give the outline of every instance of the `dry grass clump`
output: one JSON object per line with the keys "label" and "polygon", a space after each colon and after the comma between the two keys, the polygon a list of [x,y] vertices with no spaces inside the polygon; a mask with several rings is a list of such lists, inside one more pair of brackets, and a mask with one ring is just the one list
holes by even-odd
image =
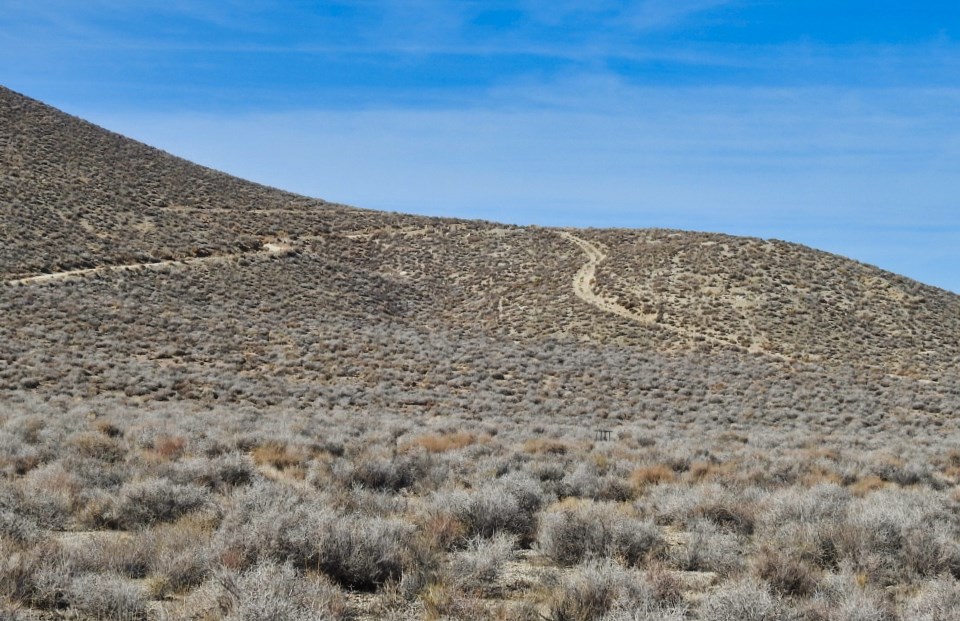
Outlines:
{"label": "dry grass clump", "polygon": [[539,454],[564,455],[573,450],[573,448],[569,442],[551,438],[533,438],[526,440],[523,444],[523,450],[528,453]]}
{"label": "dry grass clump", "polygon": [[641,492],[650,486],[674,481],[676,477],[674,470],[666,464],[652,464],[642,466],[633,470],[630,475],[630,482],[637,490]]}
{"label": "dry grass clump", "polygon": [[279,470],[285,470],[303,465],[304,460],[303,456],[298,454],[283,442],[273,441],[255,447],[251,452],[251,456],[254,462],[259,465],[268,465]]}
{"label": "dry grass clump", "polygon": [[420,447],[431,453],[441,453],[449,451],[458,450],[477,443],[482,443],[489,440],[489,436],[478,436],[474,434],[466,432],[455,432],[446,434],[433,434],[417,436],[406,443],[402,448],[409,449],[412,447]]}

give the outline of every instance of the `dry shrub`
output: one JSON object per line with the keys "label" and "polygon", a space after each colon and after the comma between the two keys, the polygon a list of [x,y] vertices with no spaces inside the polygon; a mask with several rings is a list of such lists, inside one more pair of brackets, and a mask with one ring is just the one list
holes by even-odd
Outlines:
{"label": "dry shrub", "polygon": [[688,539],[683,545],[671,547],[667,552],[672,563],[679,569],[689,571],[702,571],[715,572],[722,575],[732,573],[740,569],[743,563],[743,557],[738,536],[732,533],[720,530],[714,523],[704,520],[693,523]]}
{"label": "dry shrub", "polygon": [[419,594],[419,600],[423,605],[425,621],[450,621],[454,620],[473,621],[490,618],[489,613],[483,601],[470,597],[458,590],[451,584],[433,583],[426,586]]}
{"label": "dry shrub", "polygon": [[630,482],[638,491],[642,491],[650,486],[674,481],[676,477],[675,473],[672,468],[665,464],[653,464],[639,467],[633,470],[630,476]]}
{"label": "dry shrub", "polygon": [[0,600],[0,618],[4,621],[34,621],[37,617],[33,614],[23,609],[22,605],[17,603]]}
{"label": "dry shrub", "polygon": [[74,579],[69,589],[68,596],[71,608],[92,618],[113,621],[146,621],[149,617],[148,602],[144,589],[128,580],[116,575],[87,574]]}
{"label": "dry shrub", "polygon": [[581,463],[574,470],[563,478],[557,489],[558,493],[563,496],[622,502],[632,499],[635,495],[635,488],[628,483],[622,478],[611,472],[603,472],[606,465],[601,458],[602,467],[589,463]]}
{"label": "dry shrub", "polygon": [[807,597],[813,594],[819,583],[819,571],[802,560],[794,557],[789,550],[764,548],[760,551],[755,559],[754,572],[767,583],[774,592],[782,596],[797,597]]}
{"label": "dry shrub", "polygon": [[42,463],[40,456],[33,452],[25,451],[24,454],[13,456],[0,456],[0,471],[8,472],[18,476],[24,475],[30,472],[36,468]]}
{"label": "dry shrub", "polygon": [[332,513],[328,499],[313,494],[302,486],[273,484],[261,479],[249,487],[241,489],[234,497],[213,537],[211,553],[225,565],[235,569],[244,569],[261,561],[272,560],[290,563],[298,569],[316,568],[319,556],[318,535],[324,523],[340,518]]}
{"label": "dry shrub", "polygon": [[938,461],[944,475],[955,482],[960,480],[960,449],[953,448],[947,451]]}
{"label": "dry shrub", "polygon": [[550,438],[533,438],[525,441],[523,445],[524,452],[531,454],[564,455],[573,450],[573,446],[569,443],[564,441]]}
{"label": "dry shrub", "polygon": [[335,476],[348,487],[362,487],[366,489],[397,492],[412,487],[427,477],[433,465],[433,458],[428,454],[399,454],[386,458],[366,456],[351,464],[342,464],[335,470]]}
{"label": "dry shrub", "polygon": [[516,541],[513,536],[502,534],[489,539],[475,538],[469,541],[464,549],[458,551],[451,555],[447,569],[449,581],[468,592],[475,593],[491,593],[495,582],[504,566],[512,557]]}
{"label": "dry shrub", "polygon": [[154,442],[152,451],[155,456],[164,461],[176,460],[184,455],[187,445],[187,439],[182,436],[165,436],[158,439]]}
{"label": "dry shrub", "polygon": [[896,621],[898,617],[893,609],[892,603],[888,600],[885,593],[866,584],[866,577],[859,574],[852,574],[845,570],[837,574],[826,574],[818,596],[828,605],[827,617],[828,621]]}
{"label": "dry shrub", "polygon": [[101,419],[94,422],[93,426],[97,431],[110,438],[118,438],[123,436],[123,430],[114,423],[108,420]]}
{"label": "dry shrub", "polygon": [[66,605],[68,587],[74,575],[74,568],[64,554],[60,545],[54,541],[44,541],[34,547],[24,547],[11,544],[0,539],[0,597],[26,606],[46,610],[61,608]]}
{"label": "dry shrub", "polygon": [[137,579],[145,577],[154,551],[150,546],[126,533],[111,531],[98,531],[70,536],[63,541],[64,555],[78,571],[90,573],[109,573]]}
{"label": "dry shrub", "polygon": [[591,621],[599,619],[633,619],[645,621],[683,619],[684,615],[680,611],[664,605],[656,600],[650,586],[643,577],[608,560],[580,565],[547,588],[545,605],[548,611],[546,618],[550,621]]}
{"label": "dry shrub", "polygon": [[645,578],[649,586],[651,599],[658,604],[665,607],[677,606],[682,603],[684,586],[675,573],[667,569],[660,561],[651,564],[645,573]]}
{"label": "dry shrub", "polygon": [[11,530],[7,535],[16,537],[17,531],[26,536],[29,529],[28,524],[32,523],[41,528],[62,529],[68,519],[71,506],[69,494],[49,493],[42,487],[43,475],[53,471],[49,466],[28,473],[25,486],[21,486],[0,481],[0,511],[10,514],[4,520]]}
{"label": "dry shrub", "polygon": [[720,479],[735,473],[736,469],[734,465],[730,463],[725,463],[721,464],[708,461],[696,461],[691,464],[688,469],[686,478],[692,482],[705,482],[713,480]]}
{"label": "dry shrub", "polygon": [[250,453],[255,463],[260,466],[268,465],[282,471],[292,467],[302,465],[302,457],[293,452],[285,443],[278,441],[271,441],[255,447]]}
{"label": "dry shrub", "polygon": [[611,610],[624,589],[626,580],[622,570],[614,565],[608,563],[587,565],[579,567],[549,592],[547,604],[549,612],[547,619],[551,621],[595,621]]}
{"label": "dry shrub", "polygon": [[912,619],[919,621],[960,621],[960,584],[954,579],[944,576],[924,584],[921,592],[912,606]]}
{"label": "dry shrub", "polygon": [[431,563],[426,548],[416,536],[415,529],[411,524],[395,519],[376,518],[346,519],[338,517],[326,524],[318,535],[318,552],[317,567],[336,582],[346,587],[361,590],[373,590],[389,581],[399,580],[405,572],[429,571]]}
{"label": "dry shrub", "polygon": [[867,475],[856,480],[849,488],[852,494],[861,498],[872,492],[883,488],[889,485],[882,479],[875,475]]}
{"label": "dry shrub", "polygon": [[451,512],[436,510],[432,510],[418,518],[417,522],[422,531],[427,542],[432,548],[440,550],[449,550],[462,544],[467,538],[467,526],[464,521]]}
{"label": "dry shrub", "polygon": [[0,508],[0,537],[9,541],[21,544],[33,545],[41,540],[42,534],[39,526],[36,520],[27,515],[5,508]]}
{"label": "dry shrub", "polygon": [[767,591],[764,585],[751,579],[742,579],[738,581],[723,584],[715,591],[709,594],[702,602],[700,612],[701,618],[713,621],[780,621],[782,617],[778,600]]}
{"label": "dry shrub", "polygon": [[191,484],[178,484],[165,479],[149,479],[124,485],[120,490],[113,509],[111,522],[127,529],[137,528],[161,522],[169,522],[175,520],[188,513],[205,507],[210,501],[210,492],[205,488]]}
{"label": "dry shrub", "polygon": [[467,536],[491,537],[498,533],[509,533],[517,536],[519,545],[525,547],[534,539],[537,522],[536,515],[544,503],[539,484],[529,479],[505,480],[501,479],[486,484],[474,490],[451,493],[436,496],[437,502],[441,510],[452,512],[466,527]]}
{"label": "dry shrub", "polygon": [[[26,497],[32,499],[25,508],[29,511],[18,510],[17,513],[26,513],[47,527],[61,529],[66,526],[67,517],[80,506],[79,497],[85,487],[84,482],[77,474],[68,470],[61,460],[37,468],[24,477],[22,489]],[[5,504],[0,500],[0,506]]]}
{"label": "dry shrub", "polygon": [[814,465],[807,470],[799,480],[800,484],[805,487],[812,487],[824,484],[842,484],[843,478],[836,472],[818,465]]}
{"label": "dry shrub", "polygon": [[753,534],[757,520],[757,508],[749,504],[739,503],[732,499],[710,503],[697,508],[695,515],[709,520],[723,529],[745,536]]}
{"label": "dry shrub", "polygon": [[117,438],[108,437],[99,433],[89,432],[83,432],[72,435],[68,440],[68,446],[79,456],[106,462],[114,463],[122,461],[126,453],[126,449]]}
{"label": "dry shrub", "polygon": [[200,595],[207,601],[191,602],[193,607],[222,613],[226,621],[259,621],[263,620],[310,621],[317,619],[343,619],[348,617],[345,597],[335,586],[320,576],[301,574],[289,565],[266,561],[240,573],[222,570]]}
{"label": "dry shrub", "polygon": [[943,471],[944,476],[951,480],[956,484],[960,479],[960,466],[949,465],[944,468]]}
{"label": "dry shrub", "polygon": [[960,546],[957,542],[955,534],[941,524],[929,525],[925,524],[910,529],[904,534],[902,552],[904,563],[917,575],[923,577],[930,577],[949,572],[955,571],[960,565]]}
{"label": "dry shrub", "polygon": [[37,554],[7,540],[0,539],[0,597],[20,603],[30,603],[33,598],[34,584],[34,576],[40,565],[40,559]]}
{"label": "dry shrub", "polygon": [[162,598],[174,593],[182,593],[202,583],[209,574],[211,562],[208,544],[213,532],[214,522],[208,514],[190,514],[171,524],[161,524],[138,534],[138,545],[150,550],[148,562],[149,582],[152,596]]}
{"label": "dry shrub", "polygon": [[226,453],[213,458],[200,457],[181,460],[167,470],[168,477],[176,483],[201,485],[213,491],[223,492],[253,483],[258,475],[256,465],[249,456],[239,453]]}
{"label": "dry shrub", "polygon": [[539,550],[546,556],[561,565],[569,565],[593,558],[618,558],[631,565],[636,565],[652,555],[658,554],[665,549],[665,543],[659,529],[655,524],[637,519],[625,513],[622,505],[611,503],[596,503],[588,501],[576,504],[565,502],[541,515],[538,537]]}
{"label": "dry shrub", "polygon": [[830,523],[840,521],[846,516],[851,499],[851,495],[848,489],[835,484],[826,483],[806,489],[791,487],[781,491],[775,495],[771,504],[772,512],[768,519],[771,523],[778,524],[795,523],[799,524]]}
{"label": "dry shrub", "polygon": [[931,576],[950,571],[960,563],[956,535],[956,519],[951,506],[943,502],[942,497],[928,489],[916,488],[908,490],[887,488],[857,500],[847,517],[839,527],[836,539],[841,558],[849,563],[853,569],[867,576],[872,584],[887,586],[907,582],[916,577]]}
{"label": "dry shrub", "polygon": [[476,443],[482,443],[489,440],[489,436],[481,436],[479,437],[474,434],[466,432],[458,432],[447,434],[432,434],[419,436],[404,444],[403,449],[407,450],[414,447],[420,447],[432,453],[441,453],[453,450],[457,450]]}

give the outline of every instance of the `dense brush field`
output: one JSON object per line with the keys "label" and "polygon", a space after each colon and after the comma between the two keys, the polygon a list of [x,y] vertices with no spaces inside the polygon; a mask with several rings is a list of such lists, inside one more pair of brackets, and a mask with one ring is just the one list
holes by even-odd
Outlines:
{"label": "dense brush field", "polygon": [[[8,395],[0,429],[0,534],[0,584],[11,619],[65,614],[84,619],[444,619],[955,619],[960,605],[960,493],[960,453],[943,433],[953,427],[934,415],[919,415],[907,424],[874,411],[815,416],[781,402],[760,414],[731,416],[723,406],[679,409],[689,385],[656,379],[673,371],[667,362],[631,361],[661,396],[626,404],[610,417],[605,404],[576,403],[547,416],[536,399],[468,398],[431,414],[388,389],[343,390],[309,406],[151,402],[115,397],[38,399],[32,392]],[[611,440],[596,440],[597,429],[610,429]],[[734,377],[714,368],[712,380]]]}
{"label": "dense brush field", "polygon": [[381,619],[934,621],[960,619],[960,303],[957,296],[862,264],[783,242],[661,230],[559,230],[376,213],[286,194],[188,164],[0,88],[0,619],[233,620]]}

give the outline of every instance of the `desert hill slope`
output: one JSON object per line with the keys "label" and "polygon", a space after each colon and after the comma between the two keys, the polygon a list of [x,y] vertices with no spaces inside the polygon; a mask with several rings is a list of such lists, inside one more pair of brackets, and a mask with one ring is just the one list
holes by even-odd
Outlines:
{"label": "desert hill slope", "polygon": [[703,620],[752,618],[825,620],[942,618],[960,602],[960,297],[848,259],[785,242],[668,230],[553,229],[374,212],[284,193],[191,164],[0,88],[0,617],[15,619],[464,619]]}
{"label": "desert hill slope", "polygon": [[[381,213],[330,204],[250,183],[192,164],[107,131],[5,89],[0,89],[0,277],[7,282],[98,267],[166,263],[193,259],[258,260],[269,255],[285,254],[287,278],[325,290],[321,265],[335,263],[344,279],[365,290],[371,305],[349,305],[345,312],[365,312],[374,320],[387,307],[423,315],[419,320],[535,338],[559,334],[620,341],[659,351],[716,349],[775,357],[780,360],[868,366],[925,377],[955,368],[960,355],[960,297],[847,259],[782,242],[666,230],[592,230],[567,232]],[[573,283],[580,269],[586,277],[578,293]]]}

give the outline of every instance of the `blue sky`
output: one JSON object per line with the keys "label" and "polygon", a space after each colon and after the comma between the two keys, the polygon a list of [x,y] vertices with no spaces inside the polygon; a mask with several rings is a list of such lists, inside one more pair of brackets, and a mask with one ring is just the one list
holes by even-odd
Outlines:
{"label": "blue sky", "polygon": [[836,252],[955,291],[960,286],[960,2],[711,0],[444,2],[431,0],[330,2],[50,0],[0,1],[0,83],[106,126],[195,161],[285,189],[364,207],[548,225],[667,227],[781,238]]}

